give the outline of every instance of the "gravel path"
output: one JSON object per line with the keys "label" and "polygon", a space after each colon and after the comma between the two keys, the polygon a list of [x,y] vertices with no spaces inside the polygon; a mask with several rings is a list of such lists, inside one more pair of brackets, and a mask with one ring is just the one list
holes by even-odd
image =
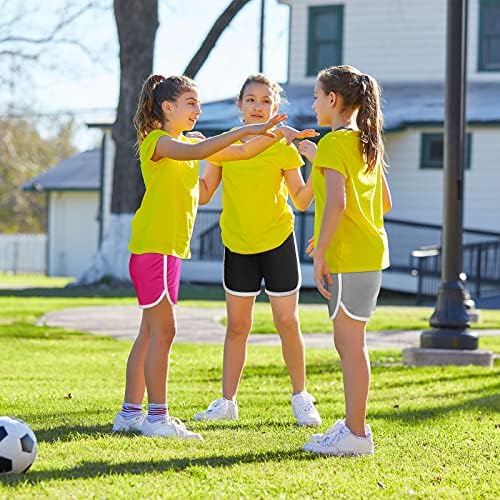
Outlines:
{"label": "gravel path", "polygon": [[[109,335],[119,339],[133,340],[137,333],[140,322],[141,312],[136,306],[99,306],[69,309],[49,313],[39,320],[38,324],[87,332],[95,334]],[[225,310],[217,308],[199,308],[176,306],[176,312],[178,327],[176,342],[187,343],[203,343],[220,344],[224,342],[225,329],[220,323],[220,319],[225,316]],[[372,349],[399,348],[418,346],[420,331],[391,331],[389,332],[368,332],[367,337],[368,347]],[[331,335],[323,333],[306,333],[304,337],[306,347],[325,348],[333,347]],[[275,334],[251,334],[249,341],[252,345],[280,346],[279,336]],[[481,330],[479,335],[500,335],[500,330]]]}

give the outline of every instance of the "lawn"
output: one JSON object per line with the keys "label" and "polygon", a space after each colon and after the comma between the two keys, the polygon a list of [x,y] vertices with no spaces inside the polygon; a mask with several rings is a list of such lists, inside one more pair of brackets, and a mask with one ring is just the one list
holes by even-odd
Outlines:
{"label": "lawn", "polygon": [[[206,424],[190,422],[190,417],[218,395],[220,386],[221,347],[176,345],[172,356],[170,410],[204,436],[205,442],[186,442],[110,434],[111,421],[122,400],[124,369],[130,343],[30,324],[34,316],[54,308],[130,299],[0,298],[0,357],[4,368],[0,396],[0,414],[19,416],[31,424],[39,440],[39,455],[32,469],[25,476],[0,478],[0,497],[115,498],[131,497],[210,498],[316,497],[361,498],[375,497],[490,498],[498,497],[499,433],[500,386],[497,368],[464,367],[412,368],[403,366],[398,351],[376,351],[372,353],[373,383],[368,416],[375,435],[376,453],[374,457],[339,459],[312,456],[299,450],[311,431],[296,427],[290,412],[289,387],[279,348],[250,347],[248,361],[239,396],[240,422]],[[332,350],[311,350],[307,352],[309,389],[317,398],[319,411],[326,421],[320,429],[326,429],[343,411],[341,376],[338,359]],[[487,338],[488,345],[500,351],[499,338]]]}
{"label": "lawn", "polygon": [[[367,331],[373,331],[416,330],[429,329],[429,319],[434,309],[428,307],[388,306],[378,306],[377,310],[368,324]],[[300,305],[299,310],[302,331],[307,333],[318,332],[328,332],[332,330],[332,323],[329,319],[326,306]],[[272,315],[269,304],[256,304],[252,329],[252,333],[267,333],[276,331],[272,319]],[[472,325],[473,329],[500,329],[500,310],[481,310],[481,322]]]}

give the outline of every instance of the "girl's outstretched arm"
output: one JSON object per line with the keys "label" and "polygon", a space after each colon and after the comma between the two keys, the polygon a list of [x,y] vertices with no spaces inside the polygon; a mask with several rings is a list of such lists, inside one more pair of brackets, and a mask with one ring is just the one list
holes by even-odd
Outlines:
{"label": "girl's outstretched arm", "polygon": [[314,137],[320,135],[314,129],[308,129],[300,131],[288,126],[283,126],[273,130],[276,137],[272,138],[266,137],[261,137],[253,139],[243,144],[232,145],[210,157],[209,159],[218,162],[241,160],[245,160],[254,157],[284,137],[289,145],[295,139],[310,137]]}
{"label": "girl's outstretched arm", "polygon": [[246,125],[213,137],[194,143],[186,143],[168,136],[163,136],[158,139],[154,153],[152,157],[153,161],[157,161],[163,157],[167,157],[176,160],[199,160],[207,158],[237,141],[248,135],[263,135],[271,138],[275,138],[275,134],[269,130],[287,118],[285,114],[277,114],[265,123],[260,124]]}
{"label": "girl's outstretched arm", "polygon": [[222,175],[221,167],[215,165],[211,163],[208,163],[203,176],[199,180],[199,203],[202,205],[209,203],[211,200],[220,183]]}

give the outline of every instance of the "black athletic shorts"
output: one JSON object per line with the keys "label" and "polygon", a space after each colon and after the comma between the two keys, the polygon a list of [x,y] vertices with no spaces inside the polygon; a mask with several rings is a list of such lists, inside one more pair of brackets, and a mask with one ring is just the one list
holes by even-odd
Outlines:
{"label": "black athletic shorts", "polygon": [[225,247],[224,252],[224,272],[223,283],[225,291],[231,295],[242,296],[257,296],[261,290],[262,279],[264,280],[266,293],[271,296],[287,296],[298,292],[301,285],[301,275],[294,233],[292,232],[286,240],[277,248],[256,254],[242,254],[236,253]]}

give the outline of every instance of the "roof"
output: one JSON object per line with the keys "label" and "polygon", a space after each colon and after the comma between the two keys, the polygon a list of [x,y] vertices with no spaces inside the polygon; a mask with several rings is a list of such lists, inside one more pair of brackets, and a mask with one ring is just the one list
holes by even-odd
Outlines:
{"label": "roof", "polygon": [[[392,83],[383,86],[383,106],[386,132],[397,131],[412,126],[434,125],[442,126],[444,122],[444,83]],[[62,161],[48,171],[23,185],[23,190],[99,190],[100,182],[100,149],[94,149],[77,154]],[[492,104],[500,101],[500,82],[473,82],[468,85],[467,102],[467,119],[470,124],[491,124],[500,125],[500,106]],[[288,102],[282,109],[288,113],[288,123],[300,129],[307,128],[317,128],[316,118],[311,108],[312,102],[312,85],[285,85],[284,86]],[[227,130],[241,123],[239,114],[234,98],[203,104],[203,114],[198,121],[196,129],[212,133]],[[102,128],[109,128],[113,123],[88,124]]]}
{"label": "roof", "polygon": [[[401,130],[409,126],[435,124],[441,126],[444,122],[444,83],[402,83],[383,84],[383,107],[386,132]],[[500,107],[491,104],[500,100],[500,82],[473,82],[468,85],[466,105],[467,109],[467,120],[472,124],[500,124]],[[311,108],[313,85],[292,85],[284,84],[284,88],[288,102],[282,109],[288,113],[288,123],[298,128],[317,128],[316,117]],[[233,98],[205,104],[203,108],[203,114],[198,121],[197,128],[203,130],[226,130],[241,123],[238,111]]]}
{"label": "roof", "polygon": [[82,191],[98,191],[100,188],[100,177],[101,149],[92,149],[72,156],[63,160],[46,172],[32,179],[23,185],[23,190],[28,191],[32,190],[37,191],[81,190]]}

